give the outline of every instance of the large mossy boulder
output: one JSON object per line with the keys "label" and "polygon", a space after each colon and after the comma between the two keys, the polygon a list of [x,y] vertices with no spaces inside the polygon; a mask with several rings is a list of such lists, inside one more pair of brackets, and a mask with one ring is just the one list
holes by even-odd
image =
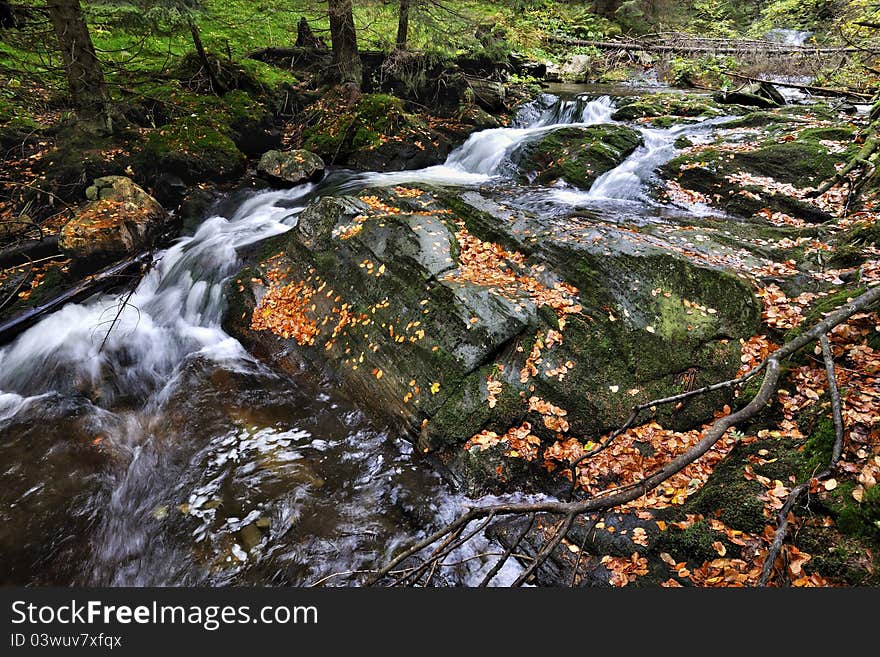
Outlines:
{"label": "large mossy boulder", "polygon": [[326,169],[323,160],[315,154],[305,150],[280,151],[270,150],[262,155],[257,165],[257,171],[271,182],[291,186],[320,179]]}
{"label": "large mossy boulder", "polygon": [[[362,405],[418,436],[420,448],[462,454],[461,445],[484,429],[502,435],[526,423],[544,445],[569,436],[595,439],[624,420],[633,404],[727,378],[739,369],[739,339],[751,336],[758,327],[759,310],[750,290],[739,278],[624,228],[574,217],[570,221],[511,211],[479,193],[396,188],[367,190],[355,197],[325,197],[308,207],[291,233],[272,239],[247,259],[253,264],[232,279],[225,327],[257,354],[289,369],[307,363],[335,377],[345,391]],[[657,414],[672,426],[691,426],[709,417],[725,395],[720,392]]]}
{"label": "large mossy boulder", "polygon": [[793,117],[785,108],[773,111],[749,114],[742,119],[721,126],[711,142],[687,148],[659,169],[662,177],[698,194],[709,204],[732,215],[748,217],[778,213],[812,223],[821,223],[830,220],[829,207],[810,202],[809,192],[834,176],[836,172],[853,154],[857,146],[853,144],[855,128],[845,124],[829,127],[826,120],[811,116],[807,118]]}
{"label": "large mossy boulder", "polygon": [[89,202],[62,228],[59,239],[59,247],[71,257],[79,259],[91,257],[110,258],[130,255],[151,247],[154,240],[166,226],[170,216],[157,201],[129,178],[122,176],[106,176],[95,180],[85,192]]}
{"label": "large mossy boulder", "polygon": [[527,142],[514,151],[511,157],[518,167],[523,177],[537,184],[548,185],[560,180],[577,187],[588,189],[599,176],[621,164],[642,142],[639,132],[625,126],[609,124],[587,127],[566,127],[551,131],[533,141]]}
{"label": "large mossy boulder", "polygon": [[639,119],[666,117],[689,118],[709,118],[723,115],[725,111],[721,110],[707,95],[662,93],[643,96],[632,96],[618,100],[617,108],[612,117],[615,121],[631,121]]}
{"label": "large mossy boulder", "polygon": [[374,171],[412,170],[440,163],[457,145],[465,140],[472,129],[483,126],[488,120],[483,112],[473,116],[461,115],[454,121],[438,121],[408,111],[403,99],[387,94],[364,94],[353,100],[346,97],[340,90],[334,89],[306,108],[304,114],[310,120],[303,130],[301,147],[319,155],[329,164],[346,165],[358,169]]}
{"label": "large mossy boulder", "polygon": [[209,116],[196,115],[165,126],[150,133],[139,151],[133,158],[133,167],[137,173],[151,178],[159,175],[172,174],[187,182],[193,183],[208,179],[219,180],[228,180],[240,175],[245,171],[246,157],[236,146],[228,125],[219,125]]}

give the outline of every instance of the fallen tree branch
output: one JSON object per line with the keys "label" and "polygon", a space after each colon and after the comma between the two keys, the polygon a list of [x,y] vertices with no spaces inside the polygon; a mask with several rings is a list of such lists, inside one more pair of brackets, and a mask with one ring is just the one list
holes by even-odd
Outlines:
{"label": "fallen tree branch", "polygon": [[734,78],[757,83],[764,83],[779,87],[797,89],[820,95],[845,96],[866,100],[870,100],[873,96],[870,94],[844,89],[838,89],[826,87],[802,84],[788,83],[762,79],[733,72],[725,69],[724,74]]}
{"label": "fallen tree branch", "polygon": [[578,458],[569,467],[572,478],[571,496],[577,488],[577,467],[584,461],[595,456],[611,446],[614,440],[632,427],[644,410],[657,408],[657,406],[684,401],[692,397],[727,388],[733,388],[749,380],[759,373],[766,366],[766,360],[739,377],[710,385],[701,388],[660,399],[653,400],[634,406],[630,415],[624,423],[596,447]]}
{"label": "fallen tree branch", "polygon": [[[850,174],[860,167],[864,168],[866,176],[872,173],[875,166],[871,159],[876,154],[880,148],[880,140],[872,136],[867,139],[862,147],[859,151],[849,162],[845,167],[815,190],[808,193],[806,198],[815,198],[824,194],[837,184],[847,179]],[[877,127],[876,121],[867,128],[870,135]]]}
{"label": "fallen tree branch", "polygon": [[537,569],[541,565],[545,562],[552,552],[567,534],[578,514],[574,512],[570,512],[565,517],[560,526],[555,527],[553,538],[546,542],[542,550],[536,556],[534,560],[517,578],[511,585],[513,587],[519,587],[529,579]]}
{"label": "fallen tree branch", "polygon": [[719,54],[740,54],[755,52],[768,56],[789,55],[798,55],[809,56],[853,53],[861,50],[854,47],[829,47],[785,46],[767,41],[760,42],[751,41],[692,39],[692,44],[683,43],[679,44],[655,43],[648,41],[611,41],[572,39],[555,36],[549,36],[545,39],[549,42],[572,46],[593,47],[602,50],[639,50],[649,52],[712,53]]}
{"label": "fallen tree branch", "polygon": [[[449,536],[459,536],[471,522],[484,518],[537,513],[563,515],[572,522],[578,515],[610,509],[638,499],[707,453],[729,429],[753,418],[770,403],[777,389],[782,369],[782,361],[829,333],[833,328],[849,319],[853,315],[872,306],[880,300],[880,286],[875,286],[860,296],[844,304],[823,319],[770,354],[754,370],[765,370],[764,378],[758,391],[751,401],[739,410],[717,419],[705,430],[701,439],[688,450],[654,471],[638,482],[584,499],[567,502],[552,500],[530,503],[510,503],[471,508],[456,519],[405,550],[378,572],[368,585],[376,584],[400,564],[438,541],[448,540]],[[557,534],[552,541],[554,547],[565,537]],[[529,575],[536,569],[530,566]]]}
{"label": "fallen tree branch", "polygon": [[821,335],[820,340],[828,381],[829,391],[832,407],[832,413],[835,429],[835,440],[829,465],[824,471],[812,478],[801,483],[791,490],[777,517],[778,524],[773,541],[766,556],[757,585],[761,587],[766,586],[772,574],[778,556],[781,550],[789,528],[789,515],[794,506],[803,494],[809,490],[813,478],[820,481],[831,475],[839,462],[843,452],[844,436],[844,428],[841,401],[835,373],[833,355],[827,335]]}
{"label": "fallen tree branch", "polygon": [[502,556],[492,567],[486,574],[479,585],[480,588],[487,587],[490,581],[494,578],[527,535],[531,530],[534,525],[536,518],[536,514],[532,513],[529,517],[529,521],[527,525],[516,540],[511,543]]}
{"label": "fallen tree branch", "polygon": [[71,302],[79,302],[98,292],[105,290],[118,282],[120,277],[137,268],[146,261],[150,254],[144,253],[127,259],[104,269],[80,282],[46,302],[0,324],[0,344],[7,342],[31,326],[44,316]]}

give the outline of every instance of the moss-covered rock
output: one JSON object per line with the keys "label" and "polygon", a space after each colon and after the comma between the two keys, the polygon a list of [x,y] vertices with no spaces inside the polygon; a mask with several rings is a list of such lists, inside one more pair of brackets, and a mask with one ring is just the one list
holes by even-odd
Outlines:
{"label": "moss-covered rock", "polygon": [[134,171],[140,174],[155,175],[171,173],[188,182],[194,182],[210,178],[216,180],[227,180],[242,174],[245,168],[246,157],[233,142],[228,126],[218,124],[213,116],[197,115],[182,119],[150,133],[137,154],[133,155]]}
{"label": "moss-covered rock", "polygon": [[295,185],[305,182],[320,179],[324,172],[325,166],[322,159],[309,151],[301,150],[283,151],[271,150],[262,155],[257,165],[258,172],[273,182],[286,185]]}
{"label": "moss-covered rock", "polygon": [[[828,128],[801,128],[798,121],[794,124],[779,111],[749,115],[739,122],[726,123],[724,132],[717,136],[714,144],[687,149],[660,168],[662,176],[702,195],[713,205],[731,214],[749,217],[772,210],[814,223],[821,223],[831,219],[829,214],[806,198],[807,191],[833,176],[850,154],[852,133],[847,125]],[[741,141],[760,141],[757,145],[738,146]],[[753,131],[758,124],[766,129],[756,136]],[[773,182],[765,183],[761,178],[769,178]]]}
{"label": "moss-covered rock", "polygon": [[302,147],[319,155],[331,163],[347,163],[360,168],[379,170],[413,168],[440,159],[433,151],[432,131],[420,118],[407,112],[401,99],[385,94],[363,94],[351,105],[338,89],[330,92],[306,110],[306,115],[312,118],[302,133]]}
{"label": "moss-covered rock", "polygon": [[[325,197],[305,209],[295,230],[268,243],[253,268],[235,278],[229,288],[232,299],[225,326],[256,352],[288,368],[305,361],[334,376],[351,398],[416,435],[421,449],[457,453],[462,443],[483,430],[502,436],[527,422],[532,433],[547,444],[564,434],[594,438],[623,420],[634,403],[680,391],[691,377],[697,386],[726,378],[739,369],[739,338],[753,335],[760,315],[751,292],[738,278],[690,261],[661,246],[647,246],[635,233],[600,224],[585,233],[583,218],[563,219],[512,213],[478,192],[398,189],[367,189],[357,197]],[[708,418],[722,397],[712,396],[657,415],[682,428]],[[529,400],[534,396],[563,410],[565,423],[549,420]],[[470,469],[485,460],[458,458],[456,468]],[[272,290],[257,281],[275,280]],[[536,243],[523,235],[542,235]]]}
{"label": "moss-covered rock", "polygon": [[110,176],[96,179],[85,193],[90,202],[83,208],[62,228],[59,239],[59,247],[71,257],[80,259],[95,256],[102,258],[110,258],[133,254],[148,248],[164,228],[169,216],[160,204],[130,179],[122,176]]}
{"label": "moss-covered rock", "polygon": [[624,126],[607,124],[587,127],[566,127],[554,130],[518,148],[511,156],[525,178],[533,180],[536,184],[549,184],[559,179],[580,188],[589,188],[600,175],[616,167],[641,144],[641,137],[638,132]]}
{"label": "moss-covered rock", "polygon": [[726,112],[722,110],[707,96],[691,94],[653,94],[645,96],[636,96],[620,99],[617,104],[618,108],[611,117],[616,121],[629,121],[645,118],[674,117],[709,118],[722,115]]}

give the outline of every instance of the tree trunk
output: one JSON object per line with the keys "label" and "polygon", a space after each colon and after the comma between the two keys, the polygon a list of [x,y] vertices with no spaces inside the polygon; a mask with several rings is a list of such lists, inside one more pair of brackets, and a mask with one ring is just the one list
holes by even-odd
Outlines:
{"label": "tree trunk", "polygon": [[357,40],[352,11],[352,0],[328,0],[330,29],[331,35],[334,67],[342,84],[359,89],[362,81],[361,63],[357,45]]}
{"label": "tree trunk", "polygon": [[82,119],[88,122],[99,121],[102,128],[110,129],[109,108],[109,98],[101,65],[98,59],[81,9],[80,0],[47,0],[47,7],[52,25],[60,46],[67,76],[70,93]]}
{"label": "tree trunk", "polygon": [[0,0],[0,28],[10,28],[16,26],[17,22],[14,10],[8,0]]}
{"label": "tree trunk", "polygon": [[186,17],[196,51],[200,61],[208,76],[213,90],[215,94],[220,95],[224,94],[229,90],[226,86],[218,77],[213,68],[212,64],[208,58],[201,39],[200,31],[191,14],[188,13]]}
{"label": "tree trunk", "polygon": [[399,0],[399,14],[398,29],[396,39],[396,47],[400,50],[406,50],[408,41],[409,21],[411,0]]}

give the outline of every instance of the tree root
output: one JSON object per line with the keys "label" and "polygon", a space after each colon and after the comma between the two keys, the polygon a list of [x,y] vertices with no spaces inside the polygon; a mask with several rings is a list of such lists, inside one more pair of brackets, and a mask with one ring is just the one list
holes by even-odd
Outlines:
{"label": "tree root", "polygon": [[820,341],[828,379],[829,391],[832,407],[832,412],[835,429],[835,440],[829,465],[825,470],[809,480],[802,482],[792,489],[777,517],[778,523],[774,538],[764,562],[757,586],[766,586],[773,572],[775,564],[784,543],[789,527],[789,515],[793,507],[804,493],[808,491],[814,479],[820,481],[831,475],[839,462],[843,452],[844,434],[844,428],[840,396],[834,369],[833,355],[827,336],[822,334]]}
{"label": "tree root", "polygon": [[[687,451],[652,472],[639,482],[604,491],[592,497],[571,501],[548,500],[534,503],[509,503],[470,508],[456,519],[403,551],[377,572],[367,585],[377,585],[407,559],[417,558],[420,552],[439,542],[440,546],[407,572],[420,574],[440,564],[443,558],[466,541],[459,539],[473,521],[483,520],[476,531],[480,531],[495,518],[543,513],[560,516],[562,520],[539,554],[513,584],[518,586],[530,578],[561,541],[576,518],[582,514],[605,511],[632,501],[646,494],[708,452],[730,428],[752,419],[770,403],[777,389],[782,370],[781,362],[817,340],[822,344],[834,408],[837,439],[828,473],[833,469],[842,452],[843,434],[839,396],[826,334],[858,312],[868,309],[880,300],[880,286],[876,286],[831,313],[821,321],[780,347],[749,372],[741,377],[672,397],[652,401],[637,407],[634,411],[678,400],[736,384],[763,370],[764,377],[758,392],[748,404],[739,410],[717,419],[706,429],[701,439]],[[778,542],[780,550],[786,530],[782,525],[796,499],[809,485],[805,484],[798,495],[793,491],[780,516],[780,525],[774,545]],[[497,564],[486,577],[485,583],[501,569]],[[510,554],[524,538],[526,532],[509,549]],[[636,420],[631,416],[626,422],[631,424]],[[402,582],[399,576],[391,585]],[[772,569],[773,559],[766,568]],[[621,429],[611,435],[620,435]]]}

